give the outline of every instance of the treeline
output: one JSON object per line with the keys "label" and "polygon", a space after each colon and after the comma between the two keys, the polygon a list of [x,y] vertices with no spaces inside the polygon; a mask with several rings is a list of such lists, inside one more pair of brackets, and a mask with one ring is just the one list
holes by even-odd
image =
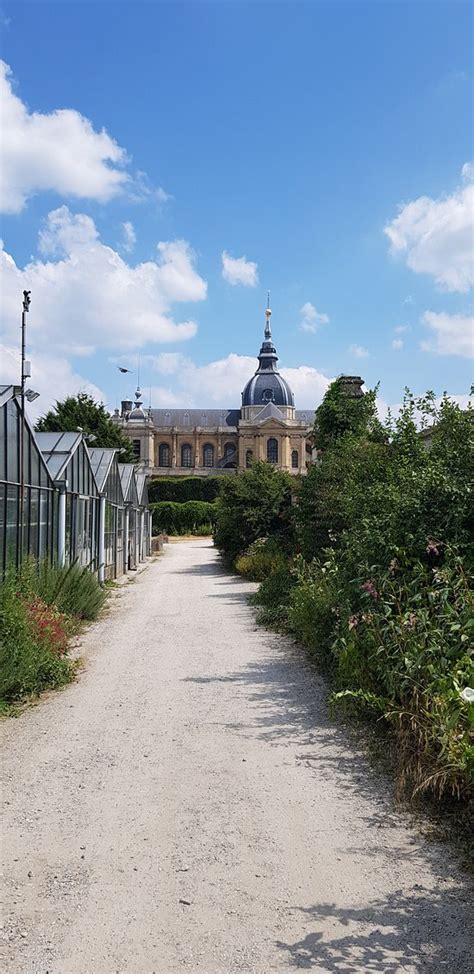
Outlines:
{"label": "treeline", "polygon": [[467,798],[473,779],[473,592],[473,518],[474,430],[472,409],[464,411],[446,397],[438,408],[432,394],[415,401],[407,392],[400,416],[382,423],[377,418],[374,390],[357,399],[348,396],[339,381],[333,383],[316,414],[314,441],[321,451],[319,460],[300,481],[262,462],[224,483],[217,505],[216,544],[238,571],[262,583],[255,597],[261,622],[291,633],[304,644],[330,678],[333,702],[383,721],[393,742],[400,783],[408,791]]}

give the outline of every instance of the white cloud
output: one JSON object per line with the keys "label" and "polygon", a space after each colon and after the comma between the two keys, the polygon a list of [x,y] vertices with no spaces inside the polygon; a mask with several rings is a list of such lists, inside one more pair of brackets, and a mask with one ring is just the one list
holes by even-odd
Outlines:
{"label": "white cloud", "polygon": [[[104,395],[100,388],[86,378],[75,372],[66,358],[59,355],[51,354],[36,350],[32,363],[32,375],[27,385],[40,393],[40,397],[27,407],[30,417],[33,421],[43,414],[59,400],[70,394],[74,395],[81,391],[89,393],[98,401],[104,401]],[[0,359],[1,363],[0,382],[7,384],[19,384],[20,366],[20,357],[17,349],[9,345],[0,345]]]}
{"label": "white cloud", "polygon": [[126,221],[121,224],[122,230],[122,248],[126,253],[130,253],[133,251],[136,241],[136,235],[134,227],[132,221]]}
{"label": "white cloud", "polygon": [[254,262],[250,261],[244,256],[237,258],[232,258],[226,251],[222,251],[222,275],[225,280],[232,285],[241,284],[248,287],[253,287],[257,285],[258,281],[258,265]]}
{"label": "white cloud", "polygon": [[462,168],[462,177],[466,182],[470,182],[474,180],[474,162],[469,161],[465,163]]}
{"label": "white cloud", "polygon": [[[162,387],[154,387],[153,404],[158,405],[154,392],[159,389],[160,405],[227,407],[239,408],[241,403],[241,392],[254,373],[258,364],[255,358],[232,353],[223,358],[198,366],[189,358],[179,353],[161,353],[156,356],[144,356],[142,360],[143,366],[163,375],[174,376],[169,389],[164,391]],[[331,379],[311,367],[301,366],[292,368],[281,368],[281,374],[289,383],[295,395],[296,405],[298,409],[314,409],[320,403]],[[166,393],[174,398],[166,400]]]}
{"label": "white cloud", "polygon": [[348,352],[354,357],[359,359],[368,358],[370,353],[365,347],[355,344],[353,344],[348,348]]}
{"label": "white cloud", "polygon": [[314,305],[310,302],[306,302],[300,310],[301,317],[300,330],[305,332],[316,333],[320,325],[328,323],[330,319],[328,315],[323,313],[318,312]]}
{"label": "white cloud", "polygon": [[395,339],[393,340],[392,341],[392,349],[396,350],[400,350],[403,348],[404,344],[403,340],[399,339]]}
{"label": "white cloud", "polygon": [[2,104],[2,180],[0,186],[0,209],[7,213],[17,213],[22,210],[29,196],[38,191],[53,190],[60,194],[106,202],[123,190],[130,179],[124,168],[128,160],[125,152],[105,130],[95,131],[90,121],[76,111],[69,109],[56,110],[48,114],[29,112],[27,107],[13,91],[10,67],[0,60],[0,97]]}
{"label": "white cloud", "polygon": [[397,334],[402,334],[407,332],[410,331],[410,326],[406,325],[399,325],[394,328],[394,332]]}
{"label": "white cloud", "polygon": [[[440,289],[453,292],[467,292],[474,282],[474,264],[472,260],[472,237],[474,226],[474,184],[469,183],[458,188],[450,195],[437,199],[424,196],[401,206],[398,216],[384,227],[384,231],[390,240],[392,253],[404,255],[408,266],[417,273],[426,273],[432,275]],[[474,167],[468,162],[463,168],[462,173],[465,181],[472,179]]]}
{"label": "white cloud", "polygon": [[474,316],[470,315],[440,313],[426,311],[422,317],[422,321],[432,332],[432,340],[420,342],[420,347],[425,351],[432,352],[439,355],[456,355],[464,357],[474,357]]}
{"label": "white cloud", "polygon": [[49,214],[40,237],[40,250],[44,259],[35,258],[22,270],[4,250],[0,251],[3,292],[3,316],[5,333],[16,340],[18,326],[18,302],[24,287],[33,293],[28,323],[29,340],[40,349],[50,342],[59,352],[70,352],[73,345],[92,351],[99,347],[130,348],[149,343],[184,341],[196,335],[197,325],[191,320],[176,322],[171,312],[173,303],[200,301],[206,299],[207,285],[195,269],[193,252],[185,240],[158,243],[158,259],[131,266],[116,251],[102,243],[92,219],[84,214],[73,215],[65,205]]}

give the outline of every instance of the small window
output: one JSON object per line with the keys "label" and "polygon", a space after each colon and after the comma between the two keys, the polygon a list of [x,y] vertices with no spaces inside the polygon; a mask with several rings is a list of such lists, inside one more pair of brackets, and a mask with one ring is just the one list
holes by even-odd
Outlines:
{"label": "small window", "polygon": [[269,402],[274,401],[274,391],[270,388],[268,388],[263,390],[262,396],[262,400],[265,402]]}
{"label": "small window", "polygon": [[201,422],[202,426],[206,427],[208,418],[207,413],[202,413],[201,418]]}
{"label": "small window", "polygon": [[181,448],[181,466],[189,468],[192,467],[192,448],[190,444],[183,444]]}
{"label": "small window", "polygon": [[141,455],[141,442],[139,439],[135,439],[132,441],[132,445],[133,455],[136,460],[139,460]]}
{"label": "small window", "polygon": [[227,457],[235,453],[235,448],[236,450],[235,444],[229,442],[224,445],[224,457]]}
{"label": "small window", "polygon": [[251,467],[253,460],[253,450],[251,449],[247,449],[245,456],[246,467],[249,468]]}
{"label": "small window", "polygon": [[161,443],[159,447],[159,467],[170,467],[170,449],[169,445],[165,443]]}
{"label": "small window", "polygon": [[214,448],[212,444],[205,444],[203,448],[203,467],[214,467]]}
{"label": "small window", "polygon": [[293,450],[291,454],[291,464],[292,468],[298,468],[299,466],[299,457],[298,450]]}
{"label": "small window", "polygon": [[270,438],[267,442],[267,462],[275,464],[278,463],[278,442],[276,438]]}
{"label": "small window", "polygon": [[183,416],[183,425],[188,426],[190,425],[190,414],[187,412],[185,412]]}
{"label": "small window", "polygon": [[170,421],[170,413],[169,411],[165,411],[164,416],[167,425]]}

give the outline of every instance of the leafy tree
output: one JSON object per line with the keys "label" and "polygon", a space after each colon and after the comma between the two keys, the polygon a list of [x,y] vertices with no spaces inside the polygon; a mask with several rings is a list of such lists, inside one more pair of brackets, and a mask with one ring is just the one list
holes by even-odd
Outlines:
{"label": "leafy tree", "polygon": [[121,462],[134,462],[134,457],[131,443],[119,426],[114,424],[103,403],[98,403],[87,393],[80,392],[75,396],[69,396],[61,402],[57,401],[55,407],[38,420],[35,429],[40,432],[65,432],[76,431],[79,427],[87,434],[93,434],[96,438],[93,443],[93,447],[116,448],[120,450],[118,457]]}
{"label": "leafy tree", "polygon": [[254,462],[250,469],[224,480],[220,497],[217,501],[217,521],[215,533],[215,543],[229,561],[233,562],[238,555],[246,551],[249,545],[260,538],[274,535],[284,547],[294,539],[294,519],[292,503],[292,496],[295,490],[295,478],[286,472],[282,471],[263,461]]}
{"label": "leafy tree", "polygon": [[377,417],[376,399],[378,387],[357,396],[351,395],[347,383],[347,377],[342,376],[331,383],[324,397],[323,401],[316,411],[314,430],[314,438],[315,446],[319,449],[324,450],[332,446],[343,436],[349,432],[357,436],[365,435],[379,440],[384,438],[384,430]]}

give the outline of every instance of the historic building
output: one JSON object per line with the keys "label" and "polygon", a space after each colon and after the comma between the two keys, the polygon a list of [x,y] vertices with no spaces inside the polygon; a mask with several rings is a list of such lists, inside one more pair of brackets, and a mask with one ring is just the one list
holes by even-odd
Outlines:
{"label": "historic building", "polygon": [[296,410],[292,390],[278,371],[277,364],[278,358],[271,334],[271,310],[267,307],[263,342],[258,357],[258,368],[243,390],[241,409],[143,409],[140,388],[135,395],[136,401],[123,400],[120,413],[117,409],[113,418],[132,441],[135,455],[151,475],[205,475],[228,472],[250,466],[254,459],[267,461],[294,474],[304,473],[311,456],[310,436],[315,412]]}

